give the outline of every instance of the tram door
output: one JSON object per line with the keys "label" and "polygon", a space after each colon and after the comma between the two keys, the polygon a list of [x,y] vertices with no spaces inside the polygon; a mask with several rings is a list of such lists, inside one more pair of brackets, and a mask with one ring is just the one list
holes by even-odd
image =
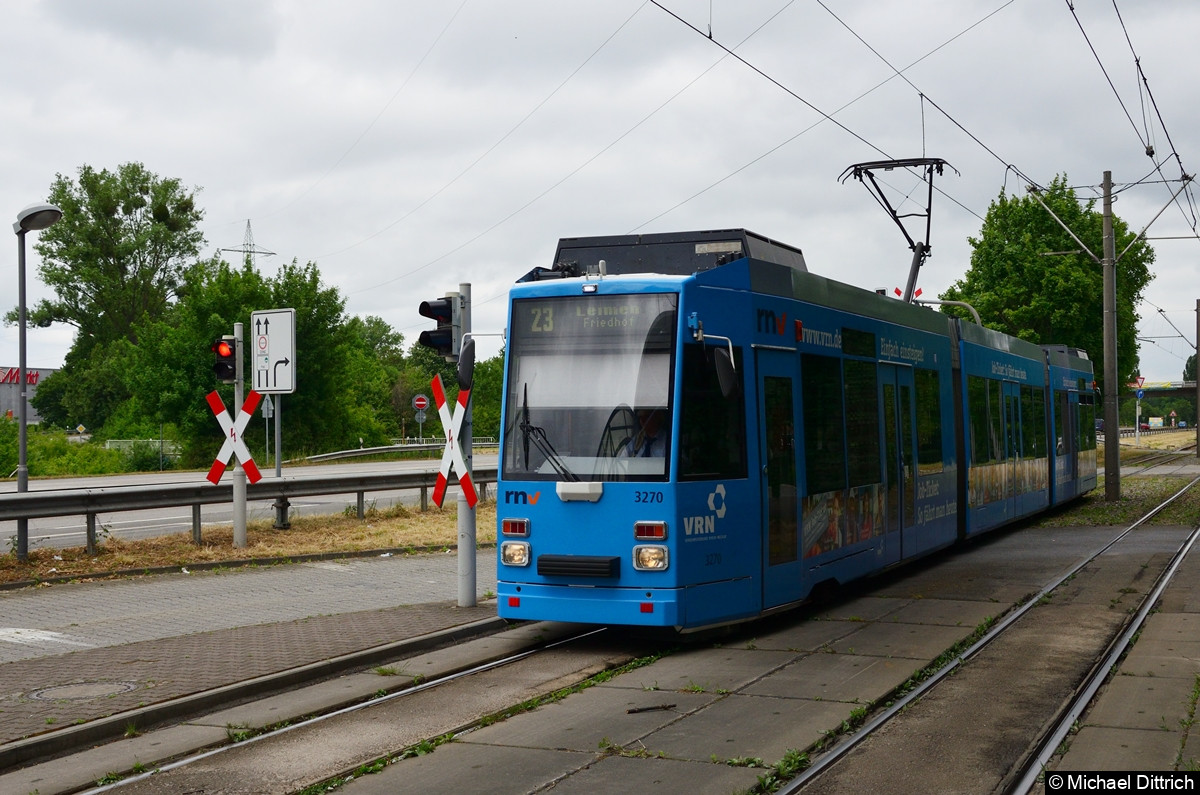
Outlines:
{"label": "tram door", "polygon": [[1079,394],[1075,391],[1060,391],[1055,393],[1054,409],[1056,472],[1056,500],[1067,499],[1074,496],[1077,490],[1078,454],[1077,447]]}
{"label": "tram door", "polygon": [[797,426],[797,392],[795,380],[796,357],[794,353],[757,349],[759,440],[761,453],[763,537],[763,608],[784,604],[801,598],[803,585],[800,540],[796,430]]}
{"label": "tram door", "polygon": [[907,366],[880,364],[879,371],[881,398],[882,428],[884,436],[885,521],[884,552],[885,564],[896,563],[904,557],[918,553],[921,549],[917,533],[917,519],[915,509],[915,482],[916,476],[914,442],[915,417],[913,369]]}

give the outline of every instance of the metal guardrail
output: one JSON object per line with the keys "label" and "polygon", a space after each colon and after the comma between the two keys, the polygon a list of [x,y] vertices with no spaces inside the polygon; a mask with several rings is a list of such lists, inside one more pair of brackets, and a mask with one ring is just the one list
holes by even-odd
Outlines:
{"label": "metal guardrail", "polygon": [[[309,456],[300,460],[313,463],[399,452],[410,452],[414,451],[441,452],[445,446],[445,439],[439,441],[419,442],[411,441],[400,444],[368,448],[359,448],[320,454]],[[473,439],[473,448],[480,449],[497,448],[499,443],[490,436],[483,439]]]}
{"label": "metal guardrail", "polygon": [[[101,513],[144,510],[192,505],[194,541],[200,542],[200,509],[202,505],[227,503],[233,500],[232,483],[213,485],[205,482],[138,486],[103,487],[94,489],[48,490],[0,494],[0,521],[82,515],[87,517],[87,546],[89,553],[96,554],[96,516]],[[422,510],[427,506],[427,490],[436,485],[438,471],[432,470],[403,473],[375,473],[267,478],[247,487],[247,499],[261,501],[320,495],[356,493],[358,518],[365,517],[365,493],[372,492],[402,490],[422,490]],[[479,486],[497,481],[497,466],[473,467],[472,480]]]}

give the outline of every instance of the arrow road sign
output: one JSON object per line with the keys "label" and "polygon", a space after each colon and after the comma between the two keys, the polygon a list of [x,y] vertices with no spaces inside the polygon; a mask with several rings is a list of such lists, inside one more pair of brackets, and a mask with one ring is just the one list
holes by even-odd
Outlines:
{"label": "arrow road sign", "polygon": [[459,484],[470,508],[475,508],[478,498],[467,468],[461,447],[457,440],[469,400],[470,390],[461,388],[457,398],[458,410],[455,414],[447,403],[440,375],[435,375],[431,383],[434,399],[447,439],[433,495],[434,502],[440,507],[442,506],[450,472],[453,464],[459,474]]}
{"label": "arrow road sign", "polygon": [[214,391],[207,395],[207,401],[225,435],[225,440],[206,478],[214,484],[218,483],[232,454],[236,455],[247,475],[248,480],[252,484],[261,480],[261,475],[242,437],[244,431],[261,398],[258,392],[251,390],[243,404],[236,421],[231,419],[218,392]]}
{"label": "arrow road sign", "polygon": [[288,308],[252,312],[251,319],[253,374],[253,389],[262,394],[290,394],[296,390],[295,361],[295,309]]}

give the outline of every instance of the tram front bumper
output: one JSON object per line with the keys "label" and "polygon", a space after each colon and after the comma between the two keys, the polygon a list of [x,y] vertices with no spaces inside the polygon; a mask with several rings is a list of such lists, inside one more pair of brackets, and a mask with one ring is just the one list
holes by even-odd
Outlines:
{"label": "tram front bumper", "polygon": [[685,625],[685,613],[682,589],[658,589],[607,587],[586,587],[506,582],[501,580],[498,584],[498,614],[501,618],[517,620],[543,620],[599,624],[612,624],[667,627]]}

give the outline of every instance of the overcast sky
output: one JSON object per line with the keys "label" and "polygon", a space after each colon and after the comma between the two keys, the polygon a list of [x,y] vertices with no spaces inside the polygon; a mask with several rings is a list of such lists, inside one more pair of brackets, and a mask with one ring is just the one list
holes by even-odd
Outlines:
{"label": "overcast sky", "polygon": [[[534,265],[549,266],[558,237],[743,227],[802,248],[811,271],[870,289],[904,287],[911,255],[902,234],[861,184],[837,179],[850,164],[887,158],[941,157],[958,170],[939,178],[932,223],[932,254],[918,284],[929,299],[963,276],[985,212],[1003,188],[1023,195],[1027,178],[1043,185],[1062,173],[1084,198],[1096,196],[1105,169],[1122,188],[1114,210],[1137,231],[1166,209],[1148,232],[1157,253],[1156,274],[1141,308],[1142,372],[1150,380],[1178,380],[1195,339],[1200,247],[1190,195],[1167,207],[1181,172],[1200,170],[1200,127],[1195,51],[1200,3],[1186,0],[1076,0],[995,0],[661,0],[661,7],[642,0],[284,1],[43,0],[9,5],[0,34],[0,129],[0,204],[14,221],[19,209],[45,199],[56,173],[75,178],[81,165],[112,169],[132,160],[199,191],[206,254],[242,247],[249,219],[265,275],[293,259],[316,262],[326,284],[339,288],[352,315],[379,315],[412,342],[428,322],[415,312],[419,302],[471,282],[476,332],[502,330],[507,286]],[[73,326],[29,330],[30,367],[60,367],[73,338]],[[894,171],[882,177],[907,212],[922,210],[925,192],[911,175]],[[29,302],[47,297],[29,241]],[[4,365],[17,364],[17,329],[3,328]],[[9,306],[16,304],[16,250],[10,242],[9,266]],[[500,344],[480,342],[485,357]]]}

